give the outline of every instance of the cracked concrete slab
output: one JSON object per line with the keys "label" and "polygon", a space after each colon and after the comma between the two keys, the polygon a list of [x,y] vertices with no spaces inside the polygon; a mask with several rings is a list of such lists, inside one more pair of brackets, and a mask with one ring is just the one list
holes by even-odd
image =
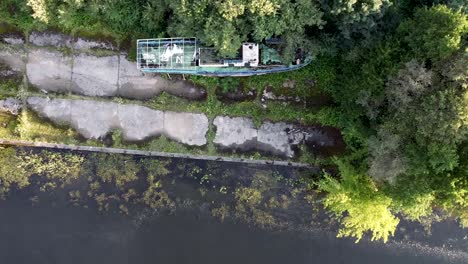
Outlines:
{"label": "cracked concrete slab", "polygon": [[135,62],[130,61],[123,55],[120,56],[119,79],[119,95],[129,98],[144,99],[150,98],[158,95],[164,91],[174,95],[186,98],[199,100],[205,98],[206,94],[206,91],[197,87],[190,83],[182,80],[167,80],[158,75],[146,74],[146,75],[139,71]]}
{"label": "cracked concrete slab", "polygon": [[222,148],[229,149],[237,149],[247,151],[255,148],[258,132],[252,120],[248,118],[236,117],[219,116],[214,119],[213,124],[216,128],[216,135],[213,143],[218,146]]}
{"label": "cracked concrete slab", "polygon": [[29,82],[40,89],[46,91],[51,91],[55,92],[62,91],[68,91],[72,83],[71,81],[72,75],[72,56],[67,56],[62,53],[45,49],[31,49],[28,56],[28,60],[26,66],[26,71]]}
{"label": "cracked concrete slab", "polygon": [[207,144],[206,135],[209,125],[208,118],[203,114],[186,113],[170,112],[169,111],[164,113],[164,130],[166,135],[170,138],[176,140],[185,144],[192,145],[201,146]]}
{"label": "cracked concrete slab", "polygon": [[100,57],[84,54],[77,54],[74,58],[72,77],[73,84],[70,91],[80,94],[90,96],[113,96],[117,94],[119,60],[118,56],[112,56]]}
{"label": "cracked concrete slab", "polygon": [[304,127],[299,125],[282,122],[265,122],[257,129],[250,118],[219,116],[215,118],[213,123],[216,128],[216,134],[213,142],[218,147],[222,149],[235,149],[243,151],[257,150],[279,156],[292,158],[297,155],[296,151],[298,146],[302,144],[306,144],[315,150],[315,149],[326,152],[341,145],[341,136],[336,133],[328,132],[332,128],[324,127]]}
{"label": "cracked concrete slab", "polygon": [[82,135],[86,138],[91,138],[96,139],[105,137],[110,132],[115,129],[119,128],[118,105],[114,103],[79,100],[71,100],[70,119],[71,126],[77,130]]}
{"label": "cracked concrete slab", "polygon": [[119,95],[124,97],[140,99],[150,98],[159,94],[165,89],[159,85],[162,78],[156,77],[144,76],[137,68],[136,63],[128,61],[124,56],[120,56],[119,79]]}
{"label": "cracked concrete slab", "polygon": [[[128,60],[125,55],[97,56],[84,53],[69,55],[49,47],[29,47],[25,50],[12,45],[0,44],[0,63],[4,63],[16,72],[26,73],[31,84],[46,92],[73,93],[88,96],[120,96],[133,99],[147,99],[157,96],[164,91],[173,95],[189,99],[198,100],[206,98],[206,90],[198,87],[189,82],[182,80],[168,80],[157,74],[144,74],[137,69],[136,63]],[[54,37],[52,33],[48,33],[51,39],[47,41],[36,35],[40,33],[35,33],[35,43],[40,46],[57,45],[65,41],[61,35]],[[29,51],[28,57],[25,52]]]}
{"label": "cracked concrete slab", "polygon": [[0,63],[4,64],[10,67],[12,71],[19,72],[25,72],[25,67],[24,59],[26,56],[26,54],[24,50],[5,45],[0,45]]}
{"label": "cracked concrete slab", "polygon": [[207,117],[202,114],[186,113],[164,112],[137,105],[125,105],[109,102],[105,102],[86,100],[52,99],[37,97],[30,97],[27,101],[29,107],[41,116],[61,125],[67,124],[74,128],[77,132],[86,138],[93,139],[101,139],[113,130],[118,129],[122,130],[123,138],[128,141],[142,141],[154,136],[163,135],[181,143],[193,146],[201,146],[206,144],[206,135],[209,126]]}
{"label": "cracked concrete slab", "polygon": [[31,97],[27,99],[27,104],[29,108],[38,113],[42,116],[54,121],[54,123],[61,125],[65,124],[69,124],[71,121],[71,100],[66,100],[60,99],[50,100],[46,98],[36,97]]}
{"label": "cracked concrete slab", "polygon": [[160,135],[164,133],[164,114],[162,111],[154,110],[144,107],[133,105],[118,105],[118,112],[120,124],[118,126],[122,128],[124,140],[133,141],[140,141],[144,140],[149,137],[154,136]]}
{"label": "cracked concrete slab", "polygon": [[293,125],[282,122],[276,123],[268,122],[264,122],[258,130],[258,135],[257,139],[258,145],[258,149],[266,151],[276,155],[283,155],[289,157],[294,157],[295,155],[293,148],[293,146],[302,143],[304,138],[302,133],[295,133]]}

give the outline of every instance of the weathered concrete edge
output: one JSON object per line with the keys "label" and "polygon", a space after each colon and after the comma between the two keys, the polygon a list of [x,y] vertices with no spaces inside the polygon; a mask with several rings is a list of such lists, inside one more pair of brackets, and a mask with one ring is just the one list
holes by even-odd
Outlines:
{"label": "weathered concrete edge", "polygon": [[0,146],[18,146],[42,148],[60,149],[65,150],[81,151],[94,152],[111,153],[146,156],[153,157],[176,158],[199,160],[214,161],[238,163],[261,165],[265,165],[284,166],[300,168],[315,168],[309,164],[274,160],[256,160],[237,158],[233,158],[218,156],[196,155],[177,153],[149,151],[130,149],[126,149],[103,147],[99,147],[79,145],[72,145],[53,143],[39,142],[16,140],[0,139]]}

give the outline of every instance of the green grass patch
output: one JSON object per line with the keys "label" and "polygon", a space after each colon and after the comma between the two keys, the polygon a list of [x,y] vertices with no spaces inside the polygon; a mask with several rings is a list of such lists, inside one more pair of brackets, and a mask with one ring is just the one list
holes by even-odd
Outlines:
{"label": "green grass patch", "polygon": [[310,124],[321,123],[320,117],[323,117],[318,108],[308,107],[281,102],[268,102],[266,110],[258,100],[241,102],[230,104],[223,103],[217,99],[212,88],[208,88],[208,96],[207,100],[202,102],[192,101],[181,98],[164,93],[144,103],[148,107],[156,109],[183,112],[190,112],[203,113],[212,119],[217,116],[221,115],[245,117],[252,118],[257,125],[266,120],[279,121],[300,122],[304,124]]}
{"label": "green grass patch", "polygon": [[9,139],[17,137],[16,130],[16,128],[18,124],[17,118],[14,116],[6,113],[0,112],[0,138],[4,138]]}
{"label": "green grass patch", "polygon": [[0,96],[11,97],[11,96],[15,97],[16,96],[19,89],[19,87],[21,84],[20,80],[14,79],[0,79]]}
{"label": "green grass patch", "polygon": [[[334,82],[336,74],[335,70],[336,59],[332,57],[319,56],[311,62],[311,64],[299,70],[287,72],[247,77],[241,79],[246,90],[255,89],[258,95],[260,96],[265,88],[268,87],[272,88],[274,93],[278,95],[294,96],[298,96],[302,98],[309,98],[323,94],[322,91],[326,91]],[[230,87],[229,83],[225,84],[225,81],[219,81],[225,78],[195,76],[191,76],[190,80],[196,84],[207,88],[208,89],[214,89],[218,86],[222,87],[225,86]],[[283,87],[287,81],[294,81],[294,88]]]}
{"label": "green grass patch", "polygon": [[60,127],[42,119],[36,114],[28,110],[24,110],[18,118],[18,122],[17,131],[21,140],[26,140],[48,142],[56,143],[73,144],[78,144],[78,134],[74,130],[70,128]]}

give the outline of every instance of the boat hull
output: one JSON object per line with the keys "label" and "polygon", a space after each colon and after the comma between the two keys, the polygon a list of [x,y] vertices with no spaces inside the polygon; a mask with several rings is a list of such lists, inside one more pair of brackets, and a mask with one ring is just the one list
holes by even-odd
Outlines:
{"label": "boat hull", "polygon": [[269,74],[274,73],[278,73],[292,71],[300,69],[310,64],[310,61],[302,64],[297,65],[285,66],[279,66],[272,68],[267,69],[257,68],[235,68],[231,67],[227,68],[212,68],[196,67],[196,69],[163,69],[159,68],[151,69],[147,68],[143,69],[139,69],[143,72],[148,73],[157,73],[178,74],[182,74],[202,76],[217,77],[243,77],[261,75]]}

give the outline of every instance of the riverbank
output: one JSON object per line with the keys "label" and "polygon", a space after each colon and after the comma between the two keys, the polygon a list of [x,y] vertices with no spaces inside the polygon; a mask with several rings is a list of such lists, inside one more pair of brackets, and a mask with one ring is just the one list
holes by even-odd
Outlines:
{"label": "riverbank", "polygon": [[[194,155],[203,155],[235,157],[246,159],[283,159],[290,162],[299,162],[318,165],[327,163],[327,157],[345,152],[345,144],[338,129],[328,125],[328,112],[326,107],[321,110],[307,105],[308,99],[298,97],[305,83],[322,84],[306,79],[299,70],[298,78],[293,81],[289,79],[297,73],[278,75],[285,79],[278,84],[288,91],[288,96],[274,96],[270,79],[278,83],[278,78],[248,78],[241,82],[252,90],[252,84],[256,84],[257,95],[249,101],[225,102],[218,91],[215,78],[168,79],[158,75],[144,75],[136,69],[135,63],[128,60],[127,55],[109,43],[69,36],[59,32],[33,31],[23,35],[2,34],[4,44],[0,44],[0,61],[17,76],[17,82],[8,84],[15,93],[3,93],[2,98],[20,97],[25,112],[17,118],[11,116],[3,118],[4,131],[0,133],[5,139],[26,140],[36,140],[53,143],[67,143],[97,146],[109,146],[166,152],[185,152]],[[40,135],[42,130],[67,136]],[[49,129],[36,129],[41,126]]]}

